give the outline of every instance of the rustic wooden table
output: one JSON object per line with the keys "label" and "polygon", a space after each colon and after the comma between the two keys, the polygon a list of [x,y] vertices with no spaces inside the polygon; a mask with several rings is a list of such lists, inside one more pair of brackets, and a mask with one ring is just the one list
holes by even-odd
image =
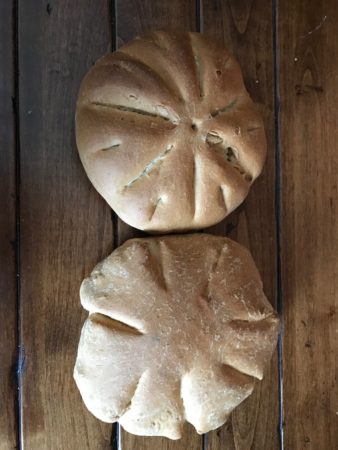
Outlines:
{"label": "rustic wooden table", "polygon": [[[335,0],[239,0],[73,0],[1,0],[0,5],[0,187],[1,196],[0,247],[0,322],[0,449],[55,450],[113,449],[134,450],[255,450],[298,449],[333,450],[338,448],[338,329],[337,314],[338,292],[338,229],[337,225],[338,143],[338,8]],[[145,31],[164,28],[204,31],[223,40],[240,62],[248,89],[264,115],[268,139],[268,156],[265,170],[242,207],[224,222],[212,228],[211,232],[232,237],[250,248],[262,274],[267,295],[283,317],[282,338],[263,382],[258,384],[255,393],[236,410],[226,425],[206,436],[197,436],[189,425],[181,441],[135,437],[97,420],[86,411],[73,381],[72,374],[80,328],[87,314],[80,308],[78,292],[82,278],[89,273],[95,264],[128,238],[139,233],[120,221],[90,185],[78,158],[74,140],[74,108],[79,84],[84,74],[98,57]]]}

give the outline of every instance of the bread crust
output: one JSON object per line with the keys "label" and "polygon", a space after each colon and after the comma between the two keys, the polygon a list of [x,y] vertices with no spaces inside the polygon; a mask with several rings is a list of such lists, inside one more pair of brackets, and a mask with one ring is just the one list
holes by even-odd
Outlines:
{"label": "bread crust", "polygon": [[252,392],[256,379],[262,379],[264,368],[269,361],[276,344],[278,331],[278,318],[263,292],[260,277],[248,251],[230,239],[203,234],[182,235],[129,240],[95,267],[90,277],[84,280],[81,289],[81,301],[89,316],[82,330],[74,376],[86,406],[96,416],[104,422],[118,422],[129,432],[142,435],[159,435],[179,439],[185,421],[192,423],[198,433],[204,433],[223,425],[231,411]]}
{"label": "bread crust", "polygon": [[266,140],[262,119],[246,91],[238,63],[221,44],[199,33],[178,33],[154,32],[135,39],[115,52],[106,55],[94,65],[83,80],[78,99],[76,117],[76,138],[80,156],[85,169],[94,186],[121,218],[130,225],[139,229],[156,232],[204,228],[219,222],[244,200],[253,181],[261,173],[266,153]]}

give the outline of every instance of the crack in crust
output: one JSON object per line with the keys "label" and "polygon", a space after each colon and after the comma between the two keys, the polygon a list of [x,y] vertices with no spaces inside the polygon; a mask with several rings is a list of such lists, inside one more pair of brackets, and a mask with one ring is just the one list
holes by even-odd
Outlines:
{"label": "crack in crust", "polygon": [[[217,254],[215,259],[210,268],[206,285],[202,292],[201,297],[209,306],[210,300],[211,302],[210,288],[210,284],[212,281],[212,279],[216,272],[220,262],[223,252],[227,250],[227,246],[225,243],[219,250]],[[222,186],[221,189],[222,191]]]}
{"label": "crack in crust", "polygon": [[149,219],[149,223],[152,220],[157,209],[157,208],[162,201],[162,198],[161,197],[159,198],[158,199],[153,207],[153,209],[150,215],[148,221]]}
{"label": "crack in crust", "polygon": [[117,419],[118,420],[122,419],[125,414],[131,409],[132,405],[132,403],[137,392],[140,384],[146,372],[144,372],[140,377],[133,390],[133,394],[131,396],[129,401],[124,409],[119,415]]}
{"label": "crack in crust", "polygon": [[225,193],[224,190],[225,188],[222,186],[220,186],[221,197],[223,201],[224,205],[224,208],[227,213],[228,209]]}
{"label": "crack in crust", "polygon": [[147,116],[160,119],[168,122],[171,120],[166,116],[162,115],[158,113],[154,113],[141,109],[131,107],[122,105],[113,104],[101,102],[93,102],[90,104],[97,107],[108,108],[113,109],[119,111],[128,112],[140,115]]}
{"label": "crack in crust", "polygon": [[121,145],[119,142],[118,144],[114,144],[106,148],[100,149],[99,152],[105,152],[111,150],[112,150],[119,147]]}
{"label": "crack in crust", "polygon": [[197,47],[193,45],[192,37],[190,34],[190,43],[193,56],[195,64],[195,68],[196,78],[198,82],[199,88],[199,95],[202,99],[205,96],[203,84],[202,70],[201,65],[201,59],[198,53],[197,48]]}
{"label": "crack in crust", "polygon": [[159,168],[163,161],[166,157],[172,150],[174,147],[174,145],[170,145],[170,146],[166,148],[163,152],[156,157],[149,163],[147,165],[139,175],[130,181],[125,185],[124,185],[122,189],[124,190],[129,188],[135,184],[138,181],[144,177],[148,177],[150,173],[157,168]]}
{"label": "crack in crust", "polygon": [[235,99],[227,105],[223,107],[216,110],[212,111],[210,115],[214,118],[215,117],[222,113],[228,112],[232,110],[235,107],[238,100],[237,98]]}
{"label": "crack in crust", "polygon": [[120,333],[125,333],[130,335],[141,336],[145,334],[142,331],[134,325],[128,324],[124,321],[117,320],[101,312],[96,312],[98,313],[93,313],[89,315],[90,320],[94,323],[99,324],[104,327],[116,331]]}
{"label": "crack in crust", "polygon": [[253,178],[244,168],[239,161],[237,155],[238,151],[234,148],[230,146],[224,146],[224,141],[216,132],[212,132],[207,135],[206,141],[214,150],[225,158],[227,163],[238,173],[242,176],[243,179],[249,183],[251,183]]}
{"label": "crack in crust", "polygon": [[163,242],[159,241],[158,243],[154,243],[149,241],[147,246],[151,259],[153,269],[160,287],[166,292],[169,292],[169,288],[165,273],[163,258],[164,258],[163,253]]}
{"label": "crack in crust", "polygon": [[225,151],[224,149],[226,159],[229,164],[233,168],[248,182],[252,182],[252,177],[251,175],[247,173],[238,160],[237,155],[236,157],[235,150],[231,147],[226,147]]}

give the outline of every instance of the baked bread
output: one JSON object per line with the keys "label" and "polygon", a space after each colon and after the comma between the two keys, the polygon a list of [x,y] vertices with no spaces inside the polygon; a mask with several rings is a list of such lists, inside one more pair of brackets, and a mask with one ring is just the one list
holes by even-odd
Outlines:
{"label": "baked bread", "polygon": [[198,33],[177,33],[153,32],[132,41],[115,52],[105,56],[94,65],[84,79],[79,93],[76,117],[76,135],[79,152],[85,169],[94,186],[121,218],[128,224],[139,229],[161,232],[208,227],[220,221],[244,200],[253,181],[261,173],[266,153],[266,141],[262,120],[245,88],[239,65],[222,45]]}
{"label": "baked bread", "polygon": [[249,252],[238,244],[226,238],[202,234],[129,240],[95,267],[90,277],[83,281],[80,294],[83,307],[90,312],[82,331],[74,374],[75,379],[87,408],[103,422],[118,422],[129,432],[141,435],[160,435],[175,439],[180,438],[184,421],[192,422],[198,433],[205,433],[222,425],[232,410],[252,392],[255,380],[263,378],[263,368],[269,360],[275,347],[278,333],[278,318],[264,295],[260,278]]}

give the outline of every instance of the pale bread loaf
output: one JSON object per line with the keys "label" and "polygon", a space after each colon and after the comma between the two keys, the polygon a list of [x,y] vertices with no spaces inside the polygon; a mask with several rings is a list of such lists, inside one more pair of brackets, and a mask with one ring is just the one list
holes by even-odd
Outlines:
{"label": "pale bread loaf", "polygon": [[261,280],[249,252],[238,244],[226,238],[202,234],[167,236],[157,238],[135,239],[128,241],[95,267],[90,277],[84,280],[81,289],[81,302],[90,314],[82,330],[74,376],[86,406],[96,416],[104,422],[118,422],[129,432],[142,435],[160,435],[175,439],[180,437],[184,421],[192,422],[198,433],[205,433],[222,425],[232,410],[252,392],[256,379],[262,379],[263,371],[275,348],[278,331],[278,318],[263,293]]}
{"label": "pale bread loaf", "polygon": [[261,173],[266,153],[266,141],[262,120],[245,88],[239,66],[232,56],[217,42],[198,33],[177,33],[155,32],[135,39],[115,52],[107,55],[98,61],[85,77],[78,98],[76,118],[76,134],[79,153],[87,174],[97,190],[122,219],[131,226],[144,230],[162,232],[203,228],[219,222],[245,199],[253,180]]}

